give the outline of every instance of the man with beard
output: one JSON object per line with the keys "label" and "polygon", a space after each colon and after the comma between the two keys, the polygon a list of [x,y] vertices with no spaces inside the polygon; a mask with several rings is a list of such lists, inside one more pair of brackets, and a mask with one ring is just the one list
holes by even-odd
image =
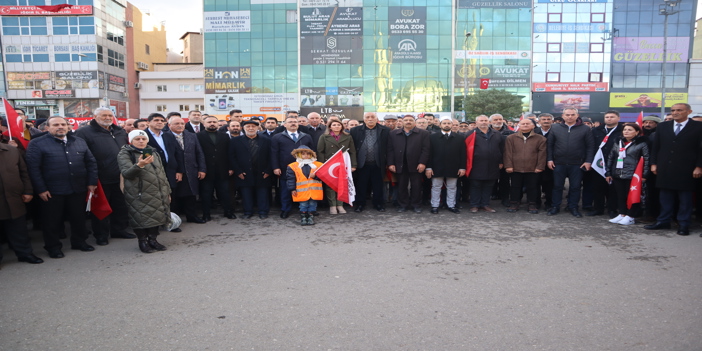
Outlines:
{"label": "man with beard", "polygon": [[243,121],[244,136],[232,139],[229,146],[229,157],[230,167],[233,171],[236,183],[241,193],[245,220],[251,218],[254,212],[254,201],[257,205],[259,218],[264,219],[268,217],[269,209],[269,202],[268,191],[271,185],[273,171],[270,158],[271,146],[271,139],[258,135],[259,123],[255,120]]}
{"label": "man with beard", "polygon": [[446,203],[449,210],[454,213],[459,213],[456,203],[457,187],[457,179],[465,175],[466,167],[466,151],[465,138],[461,135],[452,131],[452,124],[450,119],[445,119],[440,122],[441,132],[431,134],[429,138],[430,142],[430,156],[425,173],[426,177],[431,180],[431,213],[438,214],[438,209],[440,205],[441,189],[444,184],[446,185]]}
{"label": "man with beard", "polygon": [[650,137],[652,133],[654,133],[655,132],[658,125],[661,121],[659,117],[655,115],[644,116],[642,123],[642,129],[645,136]]}
{"label": "man with beard", "polygon": [[[174,135],[184,155],[183,174],[182,181],[178,182],[175,191],[173,192],[171,208],[173,212],[181,212],[185,214],[187,222],[198,223],[206,223],[203,219],[197,216],[195,204],[196,202],[196,196],[199,192],[199,181],[205,178],[207,170],[205,163],[205,157],[201,147],[195,134],[186,130],[184,120],[178,116],[174,116],[169,119],[170,133]],[[181,228],[177,228],[171,231],[179,232]]]}
{"label": "man with beard", "polygon": [[[586,179],[592,182],[594,204],[593,211],[587,213],[586,216],[595,216],[604,214],[605,206],[605,199],[609,217],[613,218],[618,215],[617,208],[616,190],[595,170],[591,170],[585,174],[583,181],[583,188],[587,188]],[[622,135],[622,131],[623,127],[619,124],[620,118],[619,111],[611,110],[605,113],[604,118],[604,124],[592,129],[595,146],[601,149],[605,162],[612,149],[615,140]],[[590,204],[583,195],[583,207]]]}
{"label": "man with beard", "polygon": [[278,126],[278,120],[274,117],[267,117],[264,123],[264,129],[260,134],[266,137],[270,138],[274,135],[276,134],[276,129]]}
{"label": "man with beard", "polygon": [[126,202],[120,187],[120,172],[117,160],[117,156],[121,148],[128,142],[125,130],[113,124],[114,116],[112,110],[104,107],[95,109],[93,120],[86,126],[79,129],[75,132],[76,136],[83,139],[97,161],[99,179],[106,197],[113,212],[103,220],[91,215],[91,223],[93,232],[97,245],[108,245],[108,237],[115,238],[136,238],[135,234],[127,233],[127,227],[129,226]]}
{"label": "man with beard", "polygon": [[[492,194],[501,200],[502,205],[505,207],[510,207],[509,195],[510,197],[510,176],[503,167],[500,171],[500,176],[498,181],[493,190]],[[490,128],[501,134],[503,139],[514,133],[505,123],[503,116],[500,114],[494,114],[489,117]]]}
{"label": "man with beard", "polygon": [[234,138],[239,136],[242,135],[241,128],[241,123],[235,120],[233,120],[228,123],[228,127],[226,131],[226,134],[231,138],[229,139]]}
{"label": "man with beard", "polygon": [[211,214],[211,210],[213,198],[213,193],[216,189],[218,199],[224,210],[224,217],[231,219],[235,219],[229,193],[229,178],[233,173],[229,166],[228,152],[230,139],[226,134],[218,132],[218,118],[213,116],[208,116],[203,122],[205,129],[197,134],[198,140],[205,156],[205,161],[207,173],[203,180],[201,181],[200,194],[203,210],[203,218],[206,222],[212,220]]}
{"label": "man with beard", "polygon": [[421,213],[421,197],[422,193],[421,186],[422,175],[426,169],[426,165],[429,160],[430,152],[429,132],[415,128],[415,118],[411,115],[405,115],[402,120],[403,128],[390,131],[388,138],[387,153],[387,159],[388,169],[393,173],[397,174],[398,180],[397,196],[399,205],[398,212],[403,212],[411,205],[415,213]]}
{"label": "man with beard", "polygon": [[[656,186],[657,175],[650,172],[643,177],[647,180],[643,183],[644,189],[646,195],[644,199],[645,218],[641,221],[650,222],[655,221],[660,212],[659,190]],[[642,123],[642,129],[644,136],[648,137],[647,144],[650,151],[653,147],[653,138],[657,129],[658,124],[661,123],[661,119],[655,115],[644,116]]]}

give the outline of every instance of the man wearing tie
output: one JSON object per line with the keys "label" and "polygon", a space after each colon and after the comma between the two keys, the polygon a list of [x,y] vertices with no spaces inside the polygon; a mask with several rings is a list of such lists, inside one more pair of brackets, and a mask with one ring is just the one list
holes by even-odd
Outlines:
{"label": "man wearing tie", "polygon": [[281,218],[288,218],[292,207],[292,198],[291,191],[294,190],[287,187],[287,179],[285,170],[289,164],[295,161],[295,157],[291,155],[292,150],[296,149],[303,145],[307,146],[311,148],[313,143],[310,135],[298,131],[297,115],[289,114],[284,123],[285,131],[279,133],[274,135],[271,140],[271,157],[273,170],[274,174],[280,177],[281,203]]}
{"label": "man wearing tie", "polygon": [[[205,178],[207,170],[205,163],[205,157],[196,135],[186,130],[184,120],[178,116],[174,116],[169,119],[170,133],[174,135],[178,143],[178,147],[184,152],[183,176],[182,181],[178,183],[173,195],[171,207],[173,211],[177,213],[182,211],[186,216],[187,222],[200,223],[206,223],[203,219],[197,216],[195,207],[196,201],[196,196],[199,192],[199,181]],[[174,231],[178,232],[181,228],[176,228]]]}
{"label": "man wearing tie", "polygon": [[205,128],[202,127],[202,116],[201,112],[197,110],[192,110],[194,111],[190,111],[188,116],[189,122],[185,124],[185,129],[189,131],[194,133],[198,133]]}

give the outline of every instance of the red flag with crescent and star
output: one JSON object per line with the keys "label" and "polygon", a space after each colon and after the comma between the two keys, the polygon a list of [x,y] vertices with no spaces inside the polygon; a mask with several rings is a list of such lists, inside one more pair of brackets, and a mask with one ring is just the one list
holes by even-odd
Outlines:
{"label": "red flag with crescent and star", "polygon": [[112,213],[112,209],[106,197],[102,186],[99,180],[96,189],[93,193],[88,193],[86,197],[86,201],[88,204],[85,210],[93,213],[92,214],[100,220],[102,220]]}
{"label": "red flag with crescent and star", "polygon": [[8,130],[5,134],[12,138],[17,138],[21,142],[25,149],[27,148],[29,141],[25,136],[25,129],[24,120],[19,116],[15,110],[5,98],[3,98],[3,101],[5,109],[6,119]]}
{"label": "red flag with crescent and star", "polygon": [[467,158],[466,167],[466,171],[465,176],[467,177],[469,176],[472,169],[474,152],[475,140],[476,136],[476,132],[474,130],[474,132],[467,136],[465,140],[466,146],[466,154]]}
{"label": "red flag with crescent and star", "polygon": [[488,79],[482,78],[484,79],[480,79],[480,89],[488,89],[490,81],[490,79]]}
{"label": "red flag with crescent and star", "polygon": [[640,126],[641,127],[642,127],[643,121],[643,111],[641,111],[636,121],[636,124]]}
{"label": "red flag with crescent and star", "polygon": [[631,180],[629,192],[627,199],[627,208],[631,209],[632,205],[641,202],[642,185],[642,181],[644,164],[644,159],[645,158],[641,157],[638,163],[633,176]]}
{"label": "red flag with crescent and star", "polygon": [[347,151],[339,150],[333,155],[321,166],[315,171],[315,176],[326,184],[337,193],[337,199],[346,203],[352,205],[355,200],[355,189],[352,176],[351,163],[350,157]]}

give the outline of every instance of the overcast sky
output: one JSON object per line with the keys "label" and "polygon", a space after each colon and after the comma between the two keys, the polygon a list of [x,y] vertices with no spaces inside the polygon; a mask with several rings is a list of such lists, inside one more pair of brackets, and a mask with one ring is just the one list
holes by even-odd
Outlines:
{"label": "overcast sky", "polygon": [[[203,25],[202,4],[202,0],[190,1],[158,0],[129,0],[143,12],[150,11],[151,15],[158,21],[165,21],[167,33],[168,47],[179,53],[182,51],[182,43],[179,39],[186,31],[199,32]],[[702,18],[702,0],[698,0],[696,19]]]}

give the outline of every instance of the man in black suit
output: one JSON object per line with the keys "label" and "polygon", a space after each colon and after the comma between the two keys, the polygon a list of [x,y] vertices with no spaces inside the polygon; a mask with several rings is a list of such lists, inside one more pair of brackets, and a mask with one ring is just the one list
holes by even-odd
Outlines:
{"label": "man in black suit", "polygon": [[183,151],[178,146],[175,136],[172,134],[163,132],[166,121],[165,117],[161,114],[157,113],[151,113],[148,118],[149,127],[146,130],[149,135],[148,145],[155,149],[160,154],[161,158],[167,178],[172,189],[175,190],[178,182],[182,181],[183,171]]}
{"label": "man in black suit", "polygon": [[430,142],[430,156],[425,173],[432,183],[431,192],[431,199],[432,213],[437,214],[440,205],[441,189],[444,183],[446,184],[446,201],[449,211],[456,213],[460,213],[456,206],[457,184],[458,178],[464,176],[466,171],[466,152],[465,137],[457,133],[451,132],[452,122],[449,118],[440,121],[441,132],[431,134],[429,138]]}
{"label": "man in black suit", "polygon": [[392,172],[397,174],[398,180],[398,212],[404,212],[410,205],[416,213],[421,213],[421,198],[422,192],[421,183],[424,172],[430,156],[430,132],[415,127],[415,118],[411,115],[405,115],[402,120],[403,128],[390,131],[388,138],[387,151],[387,159],[388,169]]}
{"label": "man in black suit", "polygon": [[299,148],[302,145],[312,148],[312,139],[309,135],[298,130],[298,125],[297,116],[293,114],[289,114],[285,121],[284,125],[285,131],[274,135],[271,140],[271,161],[274,174],[280,177],[280,184],[279,184],[281,195],[281,218],[288,218],[292,207],[292,189],[287,188],[287,179],[286,170],[289,163],[295,162],[295,157],[291,155],[292,150]]}
{"label": "man in black suit", "polygon": [[267,117],[264,123],[264,130],[258,133],[261,135],[269,138],[273,138],[271,137],[276,134],[276,128],[278,128],[278,120],[274,117]]}
{"label": "man in black suit", "polygon": [[234,177],[242,195],[244,218],[249,219],[253,214],[254,200],[257,204],[260,219],[267,218],[270,206],[268,194],[273,174],[270,155],[271,149],[271,142],[270,138],[258,135],[259,124],[257,120],[243,121],[245,135],[231,139],[229,149],[230,168],[234,171]]}
{"label": "man in black suit", "polygon": [[388,136],[390,131],[387,127],[379,125],[376,113],[372,112],[368,112],[364,114],[364,124],[356,127],[352,128],[350,133],[353,139],[357,152],[357,170],[353,173],[354,181],[357,191],[358,196],[356,200],[355,212],[362,212],[366,204],[366,197],[368,188],[371,187],[373,194],[373,204],[376,209],[381,212],[385,212],[384,203],[383,178],[386,168],[386,163]]}
{"label": "man in black suit", "polygon": [[[605,206],[605,198],[609,217],[613,218],[618,215],[617,208],[617,195],[615,190],[594,168],[585,173],[585,178],[589,174],[593,183],[593,187],[594,191],[593,196],[594,200],[593,211],[587,213],[586,216],[595,216],[604,214]],[[602,156],[606,159],[610,153],[616,139],[622,135],[623,126],[619,124],[620,118],[619,111],[611,110],[605,113],[604,118],[604,124],[592,129],[592,133],[596,147],[602,150]],[[587,203],[583,202],[583,208]]]}
{"label": "man in black suit", "polygon": [[307,127],[308,131],[306,133],[310,134],[312,138],[314,147],[313,150],[316,151],[316,147],[320,138],[324,133],[327,127],[323,123],[321,116],[317,112],[313,112],[307,115],[309,123]]}
{"label": "man in black suit", "polygon": [[211,209],[213,196],[213,192],[217,190],[217,197],[224,210],[224,216],[229,219],[235,219],[230,199],[229,188],[229,178],[233,173],[229,166],[228,152],[230,139],[228,135],[224,133],[218,132],[218,118],[214,116],[207,116],[203,122],[205,129],[196,135],[205,156],[205,161],[207,173],[200,185],[200,196],[202,201],[203,213],[203,219],[207,221],[211,220]]}
{"label": "man in black suit", "polygon": [[643,227],[647,229],[669,229],[677,198],[678,208],[677,218],[679,226],[677,233],[681,235],[689,235],[689,229],[693,207],[693,194],[697,180],[702,177],[702,123],[687,118],[692,112],[690,104],[680,103],[672,106],[671,111],[674,120],[660,123],[655,134],[650,159],[651,171],[657,175],[656,187],[660,189],[660,198],[661,210],[656,223]]}
{"label": "man in black suit", "polygon": [[185,129],[189,131],[194,133],[198,133],[204,129],[204,127],[202,124],[202,116],[201,111],[195,110],[191,111],[190,111],[188,116],[189,122],[185,124]]}
{"label": "man in black suit", "polygon": [[[170,134],[174,135],[180,148],[184,154],[183,174],[182,181],[178,183],[172,198],[172,203],[171,207],[175,213],[182,212],[185,214],[187,222],[200,223],[206,223],[203,219],[197,216],[196,211],[196,195],[199,194],[199,181],[203,179],[206,175],[205,157],[197,138],[196,134],[185,130],[185,121],[180,117],[174,114],[169,120]],[[180,231],[179,227],[172,231]]]}

